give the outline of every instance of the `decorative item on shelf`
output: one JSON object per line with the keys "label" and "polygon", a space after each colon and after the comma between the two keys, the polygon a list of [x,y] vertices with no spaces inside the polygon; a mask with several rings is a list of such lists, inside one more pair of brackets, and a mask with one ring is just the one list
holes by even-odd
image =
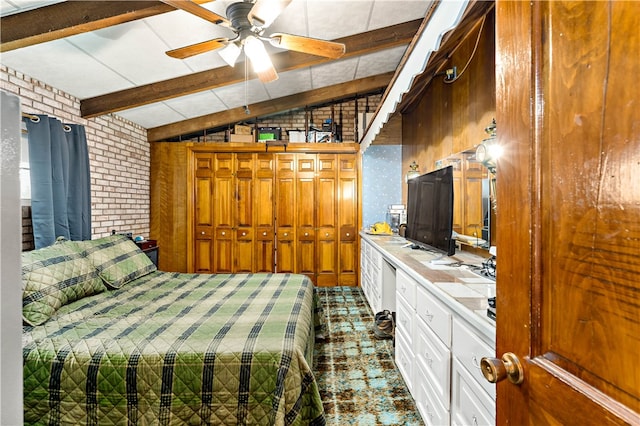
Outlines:
{"label": "decorative item on shelf", "polygon": [[418,169],[419,168],[418,164],[414,161],[409,165],[410,170],[406,172],[405,178],[405,182],[408,183],[408,181],[420,175],[420,173]]}

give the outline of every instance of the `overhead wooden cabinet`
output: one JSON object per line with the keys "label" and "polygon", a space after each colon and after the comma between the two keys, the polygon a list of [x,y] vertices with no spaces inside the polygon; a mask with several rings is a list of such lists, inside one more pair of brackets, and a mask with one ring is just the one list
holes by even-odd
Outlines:
{"label": "overhead wooden cabinet", "polygon": [[[307,275],[319,286],[357,285],[358,245],[358,167],[357,144],[324,144],[315,151],[312,144],[301,144],[304,149],[300,153],[289,147],[288,151],[268,152],[231,152],[227,146],[217,144],[210,148],[212,152],[202,152],[200,146],[191,150],[193,169],[189,191],[193,194],[192,229],[193,271],[215,273],[256,272],[289,272]],[[254,150],[263,149],[262,145],[252,144]],[[226,151],[215,152],[218,148]]]}

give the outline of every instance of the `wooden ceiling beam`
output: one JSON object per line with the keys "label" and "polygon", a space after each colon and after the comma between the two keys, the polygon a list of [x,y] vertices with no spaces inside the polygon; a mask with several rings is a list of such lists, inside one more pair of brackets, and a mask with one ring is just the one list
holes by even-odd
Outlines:
{"label": "wooden ceiling beam", "polygon": [[[234,68],[226,66],[128,89],[82,100],[80,105],[81,115],[84,119],[149,104],[242,82],[245,78],[244,67],[239,64]],[[346,53],[341,59],[358,56],[410,43],[423,20],[419,19],[335,40],[346,44]],[[332,61],[326,58],[290,51],[286,51],[271,56],[276,70],[280,73]],[[252,73],[251,78],[256,78]]]}
{"label": "wooden ceiling beam", "polygon": [[[67,1],[3,17],[0,21],[0,53],[87,32],[168,12],[176,9],[159,1],[150,1]],[[196,3],[206,3],[212,0],[195,0]]]}
{"label": "wooden ceiling beam", "polygon": [[351,81],[333,86],[317,89],[267,101],[257,103],[249,106],[250,115],[247,115],[244,106],[198,117],[166,125],[148,129],[147,137],[150,142],[160,141],[181,135],[190,134],[206,129],[220,127],[230,124],[275,114],[290,110],[329,102],[354,96],[358,94],[367,93],[386,87],[395,73],[391,72],[374,76]]}

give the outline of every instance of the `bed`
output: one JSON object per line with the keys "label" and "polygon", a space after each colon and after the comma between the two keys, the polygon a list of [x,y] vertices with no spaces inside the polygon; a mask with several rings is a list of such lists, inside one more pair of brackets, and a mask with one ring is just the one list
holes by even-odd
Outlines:
{"label": "bed", "polygon": [[114,236],[87,242],[66,242],[23,255],[23,321],[24,403],[25,424],[104,424],[321,425],[325,423],[321,397],[312,370],[314,335],[322,332],[321,316],[312,283],[306,276],[293,274],[226,274],[206,275],[160,272],[133,243],[124,237]]}

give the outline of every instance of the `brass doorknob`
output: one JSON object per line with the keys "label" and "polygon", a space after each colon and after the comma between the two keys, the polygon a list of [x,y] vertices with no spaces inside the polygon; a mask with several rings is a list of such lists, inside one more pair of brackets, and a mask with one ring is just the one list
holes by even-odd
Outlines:
{"label": "brass doorknob", "polygon": [[524,371],[521,362],[515,354],[508,352],[502,356],[502,359],[484,357],[481,359],[480,366],[482,373],[487,381],[492,383],[496,383],[506,378],[513,384],[521,384],[524,379]]}

